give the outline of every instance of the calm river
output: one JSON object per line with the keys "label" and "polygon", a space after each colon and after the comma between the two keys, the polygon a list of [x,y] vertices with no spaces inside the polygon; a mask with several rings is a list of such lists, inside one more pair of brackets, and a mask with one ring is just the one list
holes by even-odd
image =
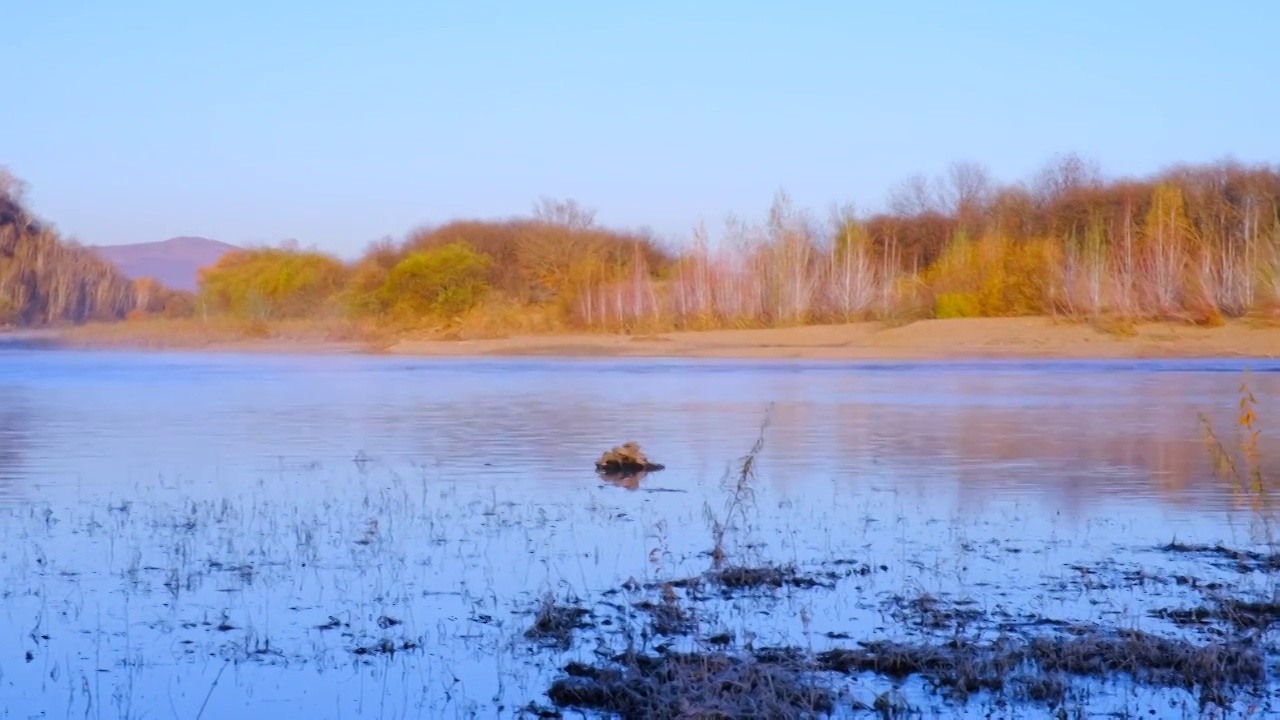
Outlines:
{"label": "calm river", "polygon": [[[819,644],[827,637],[892,634],[876,600],[923,591],[1079,620],[1107,617],[1156,631],[1166,627],[1145,613],[1146,593],[1130,588],[1089,604],[1076,591],[1085,567],[1157,570],[1174,561],[1154,549],[1171,542],[1256,547],[1256,527],[1246,502],[1212,472],[1198,413],[1209,413],[1225,441],[1239,442],[1234,423],[1246,364],[1266,443],[1279,411],[1280,363],[1271,361],[895,363],[824,363],[650,360],[409,359],[397,357],[86,353],[0,347],[0,705],[9,717],[512,717],[531,702],[547,706],[546,685],[566,659],[591,657],[591,646],[560,652],[527,645],[528,610],[545,594],[584,599],[628,582],[701,573],[712,541],[710,516],[727,513],[722,478],[755,442],[768,415],[752,499],[731,552],[801,565],[843,557],[878,568],[836,602],[794,598],[764,621],[745,606],[722,621],[765,642]],[[668,468],[629,486],[601,481],[591,465],[603,450],[630,439]]]}

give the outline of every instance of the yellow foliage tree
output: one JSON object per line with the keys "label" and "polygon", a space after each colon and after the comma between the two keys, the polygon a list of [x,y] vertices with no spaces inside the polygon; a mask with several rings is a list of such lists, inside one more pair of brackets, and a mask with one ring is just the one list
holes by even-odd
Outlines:
{"label": "yellow foliage tree", "polygon": [[937,262],[923,273],[922,279],[935,296],[934,315],[940,318],[960,317],[1033,315],[1045,312],[1048,304],[1048,289],[1053,249],[1049,243],[1042,241],[1015,242],[1003,236],[987,236],[976,242],[961,235],[954,239]]}
{"label": "yellow foliage tree", "polygon": [[351,314],[358,316],[374,316],[383,314],[381,291],[395,266],[404,258],[404,254],[389,241],[381,241],[370,246],[364,254],[349,271],[346,284],[340,296],[341,305]]}
{"label": "yellow foliage tree", "polygon": [[317,252],[277,248],[263,248],[229,252],[219,259],[217,263],[200,271],[200,294],[210,311],[257,320],[311,317],[328,306],[342,287],[346,277],[346,268],[336,258]]}
{"label": "yellow foliage tree", "polygon": [[381,308],[386,312],[401,319],[410,319],[426,317],[453,318],[474,307],[489,289],[488,275],[492,268],[490,257],[477,252],[465,243],[459,242],[411,254],[392,268],[378,294]]}

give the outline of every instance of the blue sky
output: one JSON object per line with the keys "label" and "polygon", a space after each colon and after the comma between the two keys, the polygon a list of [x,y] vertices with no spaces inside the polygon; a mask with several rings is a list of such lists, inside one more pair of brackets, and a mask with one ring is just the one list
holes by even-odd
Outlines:
{"label": "blue sky", "polygon": [[539,197],[571,198],[598,211],[599,221],[679,238],[700,220],[717,230],[728,213],[761,219],[777,189],[785,189],[797,204],[823,214],[835,202],[875,210],[891,186],[917,171],[935,175],[955,160],[980,160],[1001,180],[1021,179],[1062,151],[1097,159],[1108,174],[1147,174],[1175,162],[1280,160],[1274,28],[1280,25],[1280,4],[1257,2],[731,2],[411,2],[407,0],[210,2],[16,0],[5,9],[4,109],[0,113],[0,163],[29,183],[32,209],[81,242],[111,244],[197,234],[236,243],[273,243],[290,238],[350,257],[371,240],[457,217],[499,217],[528,213]]}

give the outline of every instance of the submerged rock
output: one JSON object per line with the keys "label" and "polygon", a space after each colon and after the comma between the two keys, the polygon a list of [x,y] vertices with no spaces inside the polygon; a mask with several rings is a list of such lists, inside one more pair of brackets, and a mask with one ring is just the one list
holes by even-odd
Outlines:
{"label": "submerged rock", "polygon": [[622,473],[627,474],[662,470],[666,466],[651,461],[647,458],[636,442],[628,442],[604,452],[596,463],[596,470],[607,473]]}

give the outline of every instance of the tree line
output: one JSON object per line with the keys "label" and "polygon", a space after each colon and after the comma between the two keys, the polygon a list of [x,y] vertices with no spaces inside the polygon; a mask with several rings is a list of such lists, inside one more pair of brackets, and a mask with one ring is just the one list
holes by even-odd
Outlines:
{"label": "tree line", "polygon": [[760,221],[729,220],[716,236],[698,227],[689,243],[665,243],[644,232],[606,228],[577,203],[543,200],[530,216],[504,220],[460,220],[414,230],[401,241],[379,240],[353,262],[294,244],[236,250],[200,272],[200,290],[192,297],[165,290],[152,281],[124,282],[108,268],[32,223],[11,196],[0,207],[0,297],[21,322],[78,321],[162,314],[234,317],[259,322],[290,319],[358,320],[389,328],[477,328],[492,331],[563,329],[630,331],[754,327],[897,318],[1057,315],[1209,323],[1275,309],[1280,299],[1280,167],[1223,162],[1177,166],[1145,178],[1106,178],[1094,162],[1072,155],[1056,159],[1024,181],[1001,184],[980,164],[959,161],[937,177],[912,176],[891,190],[883,210],[865,215],[844,207],[821,220],[797,209],[781,192]]}
{"label": "tree line", "polygon": [[131,284],[112,266],[78,244],[65,240],[30,214],[22,203],[23,184],[6,171],[0,170],[0,326],[33,326],[84,322],[92,320],[120,320],[132,309],[134,301]]}

